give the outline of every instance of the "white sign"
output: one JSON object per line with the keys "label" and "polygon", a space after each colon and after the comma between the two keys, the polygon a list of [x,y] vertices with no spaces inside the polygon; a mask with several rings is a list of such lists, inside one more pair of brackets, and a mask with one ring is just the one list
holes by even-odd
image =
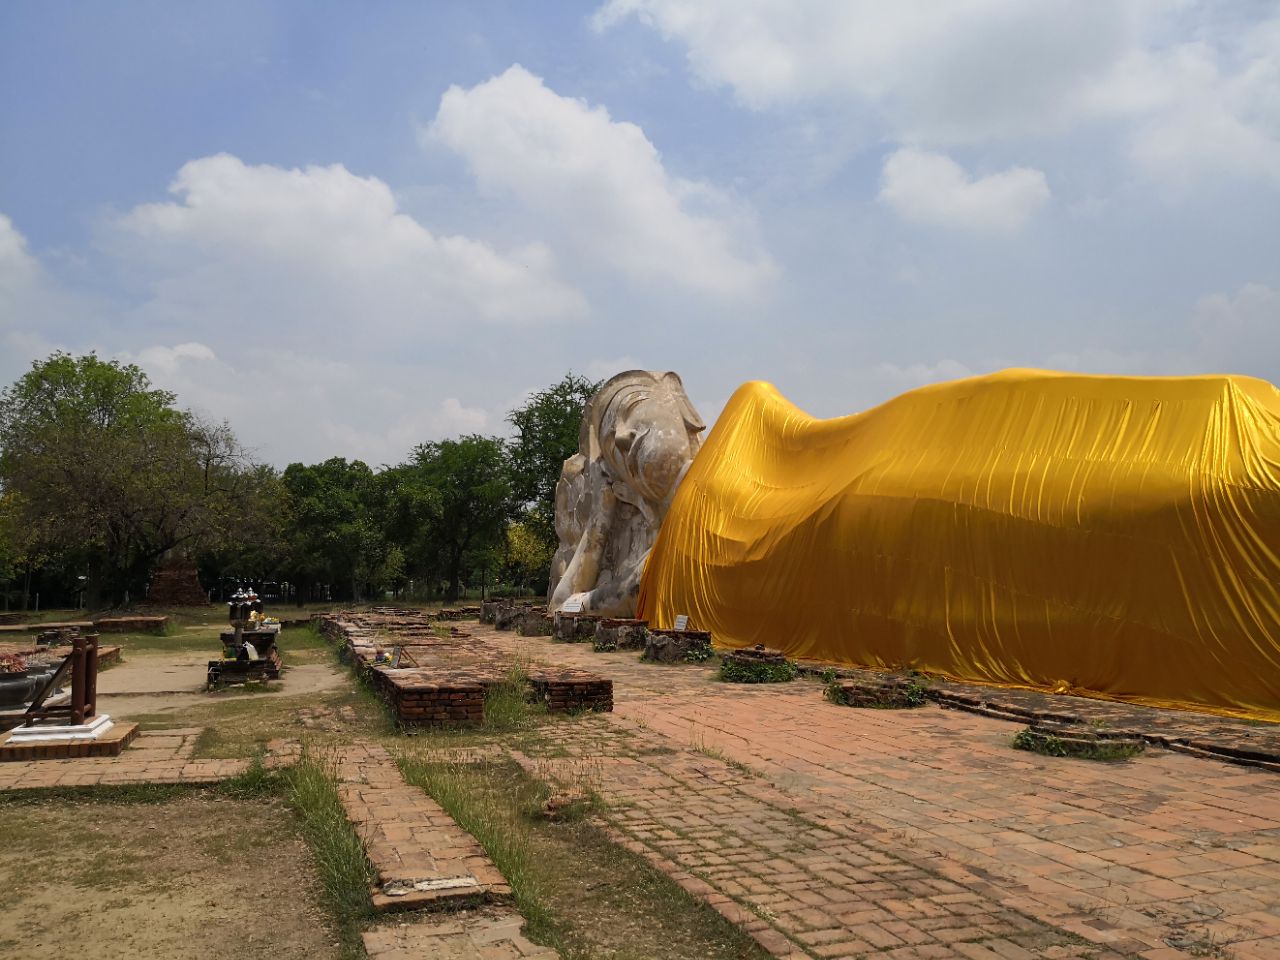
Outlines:
{"label": "white sign", "polygon": [[688,615],[678,615],[675,621],[674,629],[678,631],[683,631],[688,629],[688,623],[689,619]]}
{"label": "white sign", "polygon": [[580,613],[584,610],[585,592],[573,595],[565,601],[561,608],[561,612],[570,613]]}

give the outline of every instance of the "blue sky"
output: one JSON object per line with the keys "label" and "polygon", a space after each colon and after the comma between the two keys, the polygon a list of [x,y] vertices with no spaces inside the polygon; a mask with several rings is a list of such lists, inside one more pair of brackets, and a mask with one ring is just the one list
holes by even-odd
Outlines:
{"label": "blue sky", "polygon": [[865,0],[615,0],[591,3],[7,3],[0,8],[0,376],[6,383],[56,347],[133,360],[204,415],[227,420],[264,461],[345,456],[395,463],[417,442],[468,431],[504,433],[504,412],[569,369],[604,376],[630,366],[677,370],[708,421],[741,381],[765,378],[819,417],[854,412],[924,382],[1019,365],[1139,375],[1229,371],[1280,379],[1280,3],[1134,0],[903,0],[890,6]]}

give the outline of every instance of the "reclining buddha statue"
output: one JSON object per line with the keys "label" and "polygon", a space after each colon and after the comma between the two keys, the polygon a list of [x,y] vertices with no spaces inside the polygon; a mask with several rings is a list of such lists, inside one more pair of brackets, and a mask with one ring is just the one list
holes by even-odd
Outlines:
{"label": "reclining buddha statue", "polygon": [[[589,409],[581,469],[561,482],[582,484],[572,524],[584,531],[555,595],[590,590],[587,609],[640,616],[664,628],[682,613],[726,647],[766,644],[794,657],[892,670],[915,670],[966,681],[1064,691],[1162,706],[1183,706],[1280,721],[1280,391],[1265,381],[1235,376],[1125,377],[1010,370],[913,390],[863,413],[827,420],[810,418],[766,383],[747,383],[734,394],[699,452],[698,422],[680,388],[661,402],[634,394],[614,378]],[[665,440],[660,467],[627,455],[650,429]]]}

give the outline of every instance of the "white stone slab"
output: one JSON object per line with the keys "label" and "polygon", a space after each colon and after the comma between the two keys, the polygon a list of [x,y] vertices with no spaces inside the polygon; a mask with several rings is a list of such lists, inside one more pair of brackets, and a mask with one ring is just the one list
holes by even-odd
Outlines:
{"label": "white stone slab", "polygon": [[94,740],[105,734],[114,725],[108,714],[102,714],[94,717],[85,725],[54,725],[23,727],[14,728],[11,732],[8,743],[16,745],[37,743]]}

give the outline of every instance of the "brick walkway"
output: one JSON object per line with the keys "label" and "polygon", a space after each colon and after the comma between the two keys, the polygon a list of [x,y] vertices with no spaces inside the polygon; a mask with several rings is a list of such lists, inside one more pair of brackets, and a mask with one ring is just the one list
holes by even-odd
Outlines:
{"label": "brick walkway", "polygon": [[[144,784],[198,784],[218,782],[243,773],[251,767],[249,760],[193,759],[195,742],[200,732],[199,727],[141,732],[132,745],[117,757],[58,760],[23,761],[0,763],[0,790],[44,789],[54,787],[87,787],[103,785]],[[299,745],[291,741],[272,741],[268,746],[267,767],[279,767],[291,762],[297,755]]]}
{"label": "brick walkway", "polygon": [[372,896],[376,910],[413,909],[439,901],[460,898],[509,896],[510,888],[478,843],[419,788],[405,784],[395,762],[382,746],[360,743],[338,749],[334,760],[340,798],[366,849],[366,853],[378,876]]}
{"label": "brick walkway", "polygon": [[1081,956],[1280,958],[1280,782],[1273,773],[1155,749],[1128,763],[1107,765],[1014,752],[1008,742],[1019,726],[996,719],[932,706],[913,711],[857,710],[826,703],[814,682],[740,688],[709,682],[709,670],[642,665],[629,656],[506,636],[511,651],[572,664],[617,660],[605,668],[615,679],[616,715],[551,727],[552,739],[523,762],[537,777],[596,788],[611,806],[612,825],[629,845],[753,933],[777,956],[996,957]]}
{"label": "brick walkway", "polygon": [[[532,943],[522,936],[523,917],[509,905],[498,902],[474,906],[476,896],[504,899],[510,894],[509,886],[479,844],[419,788],[406,785],[392,757],[381,746],[359,743],[339,748],[334,758],[340,796],[346,811],[365,844],[366,853],[378,876],[372,895],[375,908],[382,911],[448,907],[450,912],[437,916],[420,915],[412,922],[376,928],[363,934],[364,947],[372,960],[415,960],[427,956],[443,960],[560,960],[556,952]],[[471,904],[473,909],[456,910],[456,903]]]}

